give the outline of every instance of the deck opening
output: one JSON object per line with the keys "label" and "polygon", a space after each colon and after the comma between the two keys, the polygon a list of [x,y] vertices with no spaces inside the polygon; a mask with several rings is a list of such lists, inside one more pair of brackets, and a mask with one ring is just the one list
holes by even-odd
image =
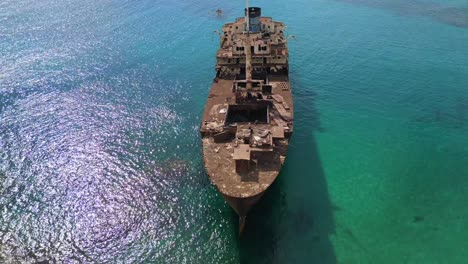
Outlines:
{"label": "deck opening", "polygon": [[228,107],[225,125],[236,123],[269,123],[269,110],[268,105],[264,104],[244,104],[242,105],[229,105]]}

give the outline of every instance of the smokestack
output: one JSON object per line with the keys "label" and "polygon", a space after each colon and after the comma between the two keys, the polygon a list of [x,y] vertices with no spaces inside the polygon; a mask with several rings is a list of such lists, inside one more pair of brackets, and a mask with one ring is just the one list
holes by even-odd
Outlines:
{"label": "smokestack", "polygon": [[260,20],[261,14],[261,8],[257,7],[249,7],[245,10],[246,14],[246,23],[248,24],[247,29],[248,31],[253,32],[260,32],[261,30],[261,24]]}

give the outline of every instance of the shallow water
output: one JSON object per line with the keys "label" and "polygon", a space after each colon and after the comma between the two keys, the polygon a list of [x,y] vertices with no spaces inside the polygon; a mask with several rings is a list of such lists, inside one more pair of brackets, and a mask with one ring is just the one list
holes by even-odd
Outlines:
{"label": "shallow water", "polygon": [[[468,144],[468,18],[464,1],[393,1],[389,0],[255,1],[266,15],[285,22],[298,41],[291,41],[291,74],[295,104],[295,132],[286,164],[279,178],[249,216],[245,236],[237,238],[237,217],[210,184],[203,169],[198,131],[200,117],[214,72],[215,54],[218,43],[214,30],[242,14],[243,2],[172,1],[19,1],[5,0],[0,5],[0,263],[32,263],[47,260],[65,263],[463,263],[468,257],[466,245],[468,234]],[[213,11],[223,7],[224,15],[218,18]]]}

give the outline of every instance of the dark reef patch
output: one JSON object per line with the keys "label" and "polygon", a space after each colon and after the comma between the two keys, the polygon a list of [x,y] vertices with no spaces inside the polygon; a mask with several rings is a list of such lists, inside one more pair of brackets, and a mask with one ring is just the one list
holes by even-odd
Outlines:
{"label": "dark reef patch", "polygon": [[460,129],[466,127],[468,120],[468,99],[460,97],[456,99],[452,108],[443,107],[437,106],[433,106],[422,114],[421,114],[410,119],[410,122],[415,123],[419,123],[429,125],[436,125],[449,128]]}
{"label": "dark reef patch", "polygon": [[293,220],[294,224],[295,232],[299,234],[303,234],[309,232],[314,226],[314,219],[312,215],[312,211],[304,205],[304,202],[302,202],[299,209],[296,211],[291,213],[291,216]]}
{"label": "dark reef patch", "polygon": [[387,10],[400,15],[413,16],[421,16],[430,18],[440,23],[468,29],[468,7],[451,7],[437,3],[432,3],[420,0],[414,1],[390,0],[335,0],[335,1],[348,3],[356,5],[368,6],[369,7]]}
{"label": "dark reef patch", "polygon": [[422,216],[414,216],[413,219],[413,223],[417,223],[422,222],[426,219]]}

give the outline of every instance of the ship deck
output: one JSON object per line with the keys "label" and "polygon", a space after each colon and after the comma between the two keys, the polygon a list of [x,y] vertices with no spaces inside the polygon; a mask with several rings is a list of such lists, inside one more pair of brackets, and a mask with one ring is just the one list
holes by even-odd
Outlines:
{"label": "ship deck", "polygon": [[[224,124],[226,117],[226,110],[229,104],[234,104],[235,96],[232,90],[233,80],[220,79],[212,85],[204,111],[201,130],[203,137],[203,155],[205,167],[211,181],[224,195],[241,198],[254,196],[263,192],[273,183],[280,171],[285,158],[289,141],[289,136],[292,132],[293,105],[290,87],[286,76],[271,76],[268,83],[272,85],[273,98],[268,99],[274,104],[275,111],[270,112],[270,122],[261,124],[236,124],[237,129],[240,126],[252,127],[253,129],[275,131],[276,127],[288,128],[284,134],[280,133],[275,140],[272,150],[268,151],[258,148],[249,148],[250,153],[249,172],[243,174],[236,172],[235,155],[239,156],[241,146],[237,144],[235,138],[229,138],[217,143],[213,138],[214,134],[223,132]],[[281,115],[288,115],[289,122],[283,119]]]}

